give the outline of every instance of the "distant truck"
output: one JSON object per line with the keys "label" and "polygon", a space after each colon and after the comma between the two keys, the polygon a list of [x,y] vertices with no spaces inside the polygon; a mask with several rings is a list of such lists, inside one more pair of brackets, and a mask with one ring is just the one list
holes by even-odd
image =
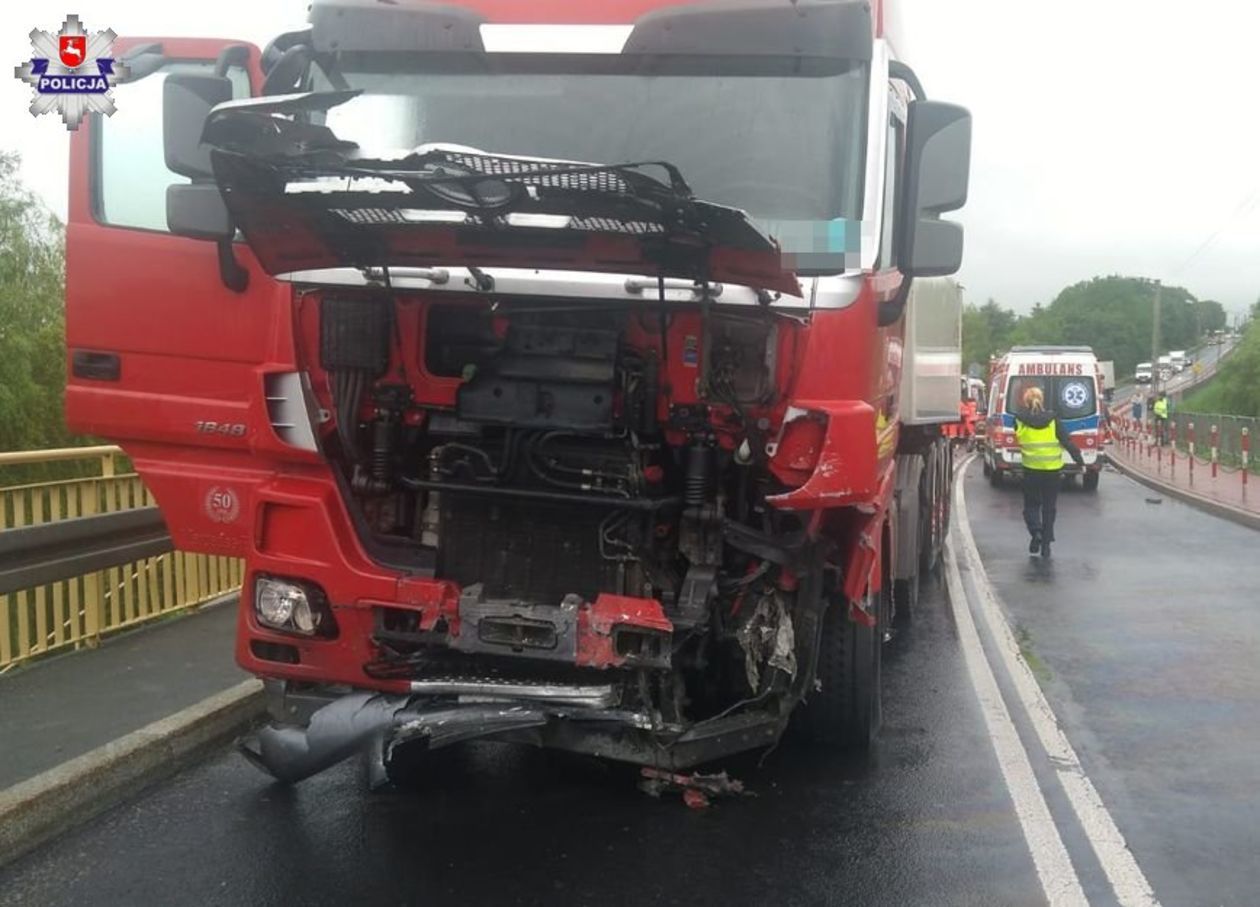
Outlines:
{"label": "distant truck", "polygon": [[984,380],[963,375],[960,379],[959,421],[941,426],[945,436],[968,447],[973,447],[984,432],[984,416],[986,412],[986,393]]}
{"label": "distant truck", "polygon": [[1084,461],[1084,467],[1077,466],[1065,451],[1063,472],[1068,475],[1081,474],[1084,488],[1089,491],[1097,490],[1102,464],[1100,453],[1103,442],[1102,407],[1100,401],[1101,369],[1092,349],[1087,346],[1014,347],[995,363],[990,377],[989,406],[983,457],[984,473],[996,488],[1004,478],[1022,474],[1021,455],[1015,432],[1016,414],[1024,394],[1031,386],[1042,389],[1047,409],[1053,410],[1080,450]]}
{"label": "distant truck", "polygon": [[1102,396],[1105,401],[1110,402],[1112,398],[1116,385],[1114,362],[1110,360],[1098,362],[1099,369],[1102,377]]}
{"label": "distant truck", "polygon": [[1135,382],[1138,384],[1151,384],[1153,377],[1153,372],[1152,363],[1148,362],[1138,363],[1135,372]]}
{"label": "distant truck", "polygon": [[1190,359],[1185,350],[1174,350],[1170,352],[1168,357],[1174,372],[1179,373],[1185,370],[1190,363]]}

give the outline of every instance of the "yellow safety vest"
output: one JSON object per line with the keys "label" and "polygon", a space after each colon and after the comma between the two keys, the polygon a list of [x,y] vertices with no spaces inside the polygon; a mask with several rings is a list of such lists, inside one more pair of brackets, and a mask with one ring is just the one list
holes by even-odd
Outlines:
{"label": "yellow safety vest", "polygon": [[1056,422],[1052,420],[1045,428],[1035,428],[1016,420],[1016,435],[1021,451],[1021,461],[1024,469],[1042,471],[1059,470],[1062,466],[1062,451],[1057,436]]}
{"label": "yellow safety vest", "polygon": [[1169,411],[1168,400],[1166,399],[1157,399],[1154,404],[1153,411],[1156,417],[1162,419],[1167,419]]}

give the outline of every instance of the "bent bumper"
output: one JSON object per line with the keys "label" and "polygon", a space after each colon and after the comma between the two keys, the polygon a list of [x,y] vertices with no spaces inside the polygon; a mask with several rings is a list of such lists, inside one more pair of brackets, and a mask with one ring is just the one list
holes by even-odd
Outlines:
{"label": "bent bumper", "polygon": [[683,727],[661,724],[659,718],[619,707],[620,690],[613,684],[508,683],[486,680],[453,679],[412,682],[413,694],[399,695],[341,688],[296,688],[282,681],[265,682],[272,722],[244,739],[239,748],[252,763],[282,783],[294,783],[317,774],[362,751],[371,751],[370,776],[374,785],[385,781],[385,768],[396,747],[416,743],[435,749],[471,739],[497,739],[577,752],[623,761],[678,770],[748,749],[773,744],[786,728],[786,716],[773,710],[752,710]]}

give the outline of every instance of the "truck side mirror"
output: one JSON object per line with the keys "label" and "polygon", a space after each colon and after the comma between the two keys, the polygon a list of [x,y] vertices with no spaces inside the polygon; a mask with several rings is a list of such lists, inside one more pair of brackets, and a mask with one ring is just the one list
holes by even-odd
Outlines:
{"label": "truck side mirror", "polygon": [[213,176],[210,160],[210,149],[201,142],[207,116],[216,105],[232,100],[234,87],[228,77],[188,73],[175,73],[168,76],[163,86],[163,136],[165,164],[172,172],[194,179],[208,179]]}
{"label": "truck side mirror", "polygon": [[243,292],[248,286],[248,272],[236,260],[232,247],[235,230],[217,184],[213,180],[209,146],[203,144],[202,137],[207,117],[216,105],[232,100],[233,88],[231,80],[225,76],[188,73],[175,73],[168,76],[163,86],[163,139],[165,164],[170,171],[193,180],[190,184],[173,184],[167,187],[166,200],[167,224],[171,234],[216,242],[220,276],[224,285],[236,292]]}
{"label": "truck side mirror", "polygon": [[942,219],[941,214],[961,208],[966,201],[968,189],[971,139],[971,116],[965,108],[941,102],[915,101],[909,105],[903,206],[899,220],[898,259],[901,271],[908,276],[943,276],[955,273],[962,264],[963,229],[960,224]]}
{"label": "truck side mirror", "polygon": [[177,235],[210,241],[231,240],[235,233],[228,210],[223,200],[217,184],[210,182],[197,182],[190,184],[173,184],[167,187],[166,196],[167,225],[170,231]]}

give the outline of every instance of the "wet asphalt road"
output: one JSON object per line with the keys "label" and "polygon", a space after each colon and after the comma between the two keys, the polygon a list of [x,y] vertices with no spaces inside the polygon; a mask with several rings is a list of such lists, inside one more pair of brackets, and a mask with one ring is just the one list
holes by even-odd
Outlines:
{"label": "wet asphalt road", "polygon": [[1077,489],[1061,494],[1053,560],[1045,562],[1027,555],[1018,486],[990,489],[973,464],[966,483],[970,522],[989,577],[1002,599],[1050,703],[1156,894],[1164,904],[1255,905],[1260,897],[1260,703],[1260,533],[1205,514],[1109,471],[1095,496]]}
{"label": "wet asphalt road", "polygon": [[273,786],[233,752],[224,752],[0,873],[0,905],[271,904],[817,904],[821,903],[1003,905],[1042,904],[1040,888],[968,682],[942,589],[927,593],[910,629],[899,635],[885,655],[885,725],[876,755],[869,765],[840,761],[787,741],[758,767],[757,757],[735,760],[724,766],[756,792],[756,798],[720,801],[707,812],[690,811],[676,799],[654,800],[636,790],[634,771],[577,757],[484,742],[432,754],[425,780],[412,790],[367,794],[359,765],[352,761],[289,790]]}
{"label": "wet asphalt road", "polygon": [[[404,790],[369,795],[354,761],[288,790],[273,786],[230,751],[218,755],[0,873],[0,905],[35,904],[819,904],[1041,904],[1044,896],[965,668],[958,633],[942,590],[935,586],[885,654],[885,727],[871,763],[839,762],[787,741],[760,765],[754,756],[724,765],[759,795],[694,813],[673,799],[655,801],[636,791],[633,770],[569,756],[481,742],[433,754],[420,784]],[[971,523],[988,571],[1060,722],[1163,904],[1254,904],[1260,900],[1260,862],[1254,859],[1260,827],[1260,595],[1257,535],[1165,499],[1111,472],[1095,496],[1079,491],[1062,495],[1055,559],[1047,563],[1026,555],[1017,488],[991,490],[973,465],[966,482]],[[1091,903],[1115,903],[1102,871],[1053,781],[1054,767],[1034,754],[1033,767]],[[1027,743],[1026,720],[1014,717]]]}

